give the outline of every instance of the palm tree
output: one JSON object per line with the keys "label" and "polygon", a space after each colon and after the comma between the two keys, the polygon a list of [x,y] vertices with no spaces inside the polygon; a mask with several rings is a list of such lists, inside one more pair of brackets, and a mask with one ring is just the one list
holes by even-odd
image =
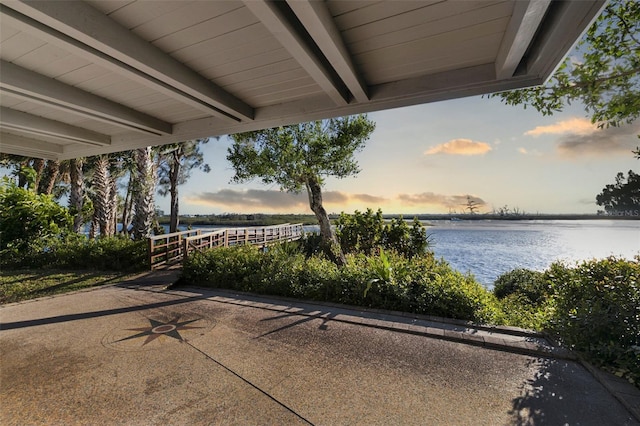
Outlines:
{"label": "palm tree", "polygon": [[137,175],[135,192],[134,193],[135,201],[133,225],[133,234],[136,239],[146,238],[150,236],[155,212],[155,200],[154,196],[155,190],[155,168],[152,156],[152,147],[138,148],[135,152]]}
{"label": "palm tree", "polygon": [[70,195],[69,196],[69,206],[75,214],[73,228],[75,232],[80,232],[84,221],[83,213],[84,201],[85,187],[83,169],[84,159],[81,158],[69,160]]}
{"label": "palm tree", "polygon": [[112,186],[109,172],[110,162],[108,155],[100,155],[93,158],[93,177],[92,181],[94,210],[92,222],[94,229],[98,231],[101,236],[108,236],[113,235],[111,223],[113,207],[112,200]]}

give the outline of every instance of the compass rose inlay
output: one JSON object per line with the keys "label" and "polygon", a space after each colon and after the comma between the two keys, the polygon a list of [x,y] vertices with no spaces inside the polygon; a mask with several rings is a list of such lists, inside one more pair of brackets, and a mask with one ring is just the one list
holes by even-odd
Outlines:
{"label": "compass rose inlay", "polygon": [[119,342],[143,337],[147,336],[142,346],[143,346],[163,335],[173,338],[180,341],[186,341],[180,334],[180,331],[195,329],[201,329],[206,327],[191,326],[190,324],[200,320],[199,318],[180,322],[180,317],[177,317],[168,322],[163,322],[148,318],[150,326],[146,327],[132,328],[126,329],[129,331],[138,331],[139,333],[117,340],[116,342]]}

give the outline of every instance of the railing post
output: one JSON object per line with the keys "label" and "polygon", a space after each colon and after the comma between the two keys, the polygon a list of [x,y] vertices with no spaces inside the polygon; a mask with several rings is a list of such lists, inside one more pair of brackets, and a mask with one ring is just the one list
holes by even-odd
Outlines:
{"label": "railing post", "polygon": [[188,256],[188,239],[183,239],[181,242],[182,249],[183,255],[182,262],[184,263]]}
{"label": "railing post", "polygon": [[152,260],[153,248],[153,241],[149,236],[147,245],[148,255],[148,261],[150,270],[153,270]]}

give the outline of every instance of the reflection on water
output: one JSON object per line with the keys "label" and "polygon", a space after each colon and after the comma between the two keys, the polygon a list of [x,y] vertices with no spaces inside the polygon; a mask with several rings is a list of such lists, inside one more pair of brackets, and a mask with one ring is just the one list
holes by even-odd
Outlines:
{"label": "reflection on water", "polygon": [[553,261],[560,260],[572,263],[593,258],[602,258],[613,255],[631,258],[640,252],[640,223],[635,221],[596,220],[570,221],[541,221],[512,222],[498,221],[434,221],[427,231],[431,238],[436,256],[444,258],[455,268],[463,272],[471,272],[479,282],[490,288],[500,274],[516,268],[526,268],[536,270],[545,270]]}

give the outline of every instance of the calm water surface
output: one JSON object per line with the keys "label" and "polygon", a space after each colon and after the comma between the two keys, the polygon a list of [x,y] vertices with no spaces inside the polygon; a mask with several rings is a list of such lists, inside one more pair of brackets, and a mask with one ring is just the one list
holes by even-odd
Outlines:
{"label": "calm water surface", "polygon": [[614,255],[631,259],[635,255],[640,253],[640,221],[593,220],[573,221],[541,221],[433,221],[427,229],[436,256],[444,258],[456,269],[462,272],[470,272],[482,284],[491,288],[495,279],[503,273],[516,268],[525,268],[543,271],[555,260],[562,260],[572,263],[593,258],[601,258]]}

